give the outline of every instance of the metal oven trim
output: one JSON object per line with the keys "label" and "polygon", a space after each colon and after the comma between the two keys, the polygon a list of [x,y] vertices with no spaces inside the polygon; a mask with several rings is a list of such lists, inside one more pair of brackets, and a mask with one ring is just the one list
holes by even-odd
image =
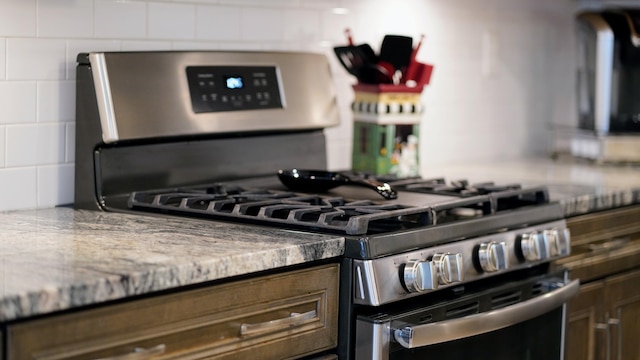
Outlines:
{"label": "metal oven trim", "polygon": [[494,242],[503,242],[510,250],[508,255],[509,271],[527,268],[569,255],[570,248],[564,247],[556,254],[547,258],[534,261],[525,261],[517,257],[515,250],[517,245],[519,235],[534,232],[543,232],[550,229],[566,230],[566,224],[564,220],[551,222],[505,232],[500,232],[463,241],[458,241],[436,246],[429,247],[385,257],[369,260],[353,259],[355,288],[352,295],[354,304],[377,306],[425,294],[432,291],[437,291],[448,287],[461,285],[457,283],[445,285],[439,285],[437,289],[410,293],[403,288],[398,275],[405,264],[412,260],[425,260],[437,253],[454,253],[462,254],[464,261],[464,281],[469,282],[494,276],[503,273],[503,271],[489,272],[479,272],[472,260],[476,247],[483,243]]}
{"label": "metal oven trim", "polygon": [[544,295],[501,309],[469,316],[463,318],[422,325],[411,325],[393,330],[395,340],[402,346],[408,349],[426,346],[477,335],[504,328],[534,318],[562,305],[577,294],[580,285],[579,280],[574,280]]}
{"label": "metal oven trim", "polygon": [[[296,131],[318,129],[339,125],[340,118],[328,60],[324,54],[294,52],[189,51],[159,51],[155,52],[98,52],[88,54],[95,84],[104,143],[112,143],[120,141],[165,138],[184,136],[273,131]],[[237,66],[266,66],[275,67],[279,90],[284,108],[241,109],[229,111],[194,113],[186,71],[188,66],[220,66],[221,64]]]}
{"label": "metal oven trim", "polygon": [[110,143],[118,141],[119,137],[114,108],[110,82],[104,53],[89,53],[90,64],[92,64],[91,69],[95,85],[95,90],[98,109],[102,131],[102,140],[106,143]]}
{"label": "metal oven trim", "polygon": [[[539,331],[534,331],[536,335],[516,352],[536,348],[542,334],[553,334],[554,344],[541,352],[547,355],[554,354],[553,359],[563,359],[566,326],[567,304],[580,290],[580,282],[576,279],[571,281],[566,270],[562,270],[557,273],[537,276],[530,273],[520,280],[512,279],[500,282],[497,286],[453,298],[448,296],[427,298],[423,301],[415,301],[401,305],[387,307],[377,312],[372,309],[360,312],[355,319],[355,344],[353,358],[357,360],[372,359],[388,360],[397,357],[408,358],[431,356],[435,354],[442,356],[444,349],[451,349],[457,346],[472,345],[476,350],[486,342],[490,347],[513,329],[515,334],[520,334],[521,329],[531,329],[534,325]],[[489,352],[481,355],[481,359],[488,359]],[[463,358],[459,352],[451,358]],[[479,336],[485,340],[478,341]],[[512,357],[515,352],[509,352]]]}

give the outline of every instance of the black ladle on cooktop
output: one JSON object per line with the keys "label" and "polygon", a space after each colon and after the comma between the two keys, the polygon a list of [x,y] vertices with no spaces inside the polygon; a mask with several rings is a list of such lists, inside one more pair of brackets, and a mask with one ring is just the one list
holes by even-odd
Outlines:
{"label": "black ladle on cooktop", "polygon": [[386,199],[393,199],[397,198],[397,194],[388,183],[379,182],[374,179],[361,177],[351,176],[337,172],[318,170],[286,169],[288,170],[278,170],[278,176],[281,182],[288,188],[294,191],[318,193],[325,192],[335,187],[348,185],[365,187],[374,190]]}

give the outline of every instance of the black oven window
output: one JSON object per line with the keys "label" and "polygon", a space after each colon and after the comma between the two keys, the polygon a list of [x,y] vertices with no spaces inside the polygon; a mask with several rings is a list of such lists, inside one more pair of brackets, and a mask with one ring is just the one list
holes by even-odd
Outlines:
{"label": "black oven window", "polygon": [[561,360],[561,355],[563,313],[561,307],[553,311],[519,324],[513,326],[488,333],[472,337],[410,350],[393,346],[389,359],[396,360],[436,359],[459,360]]}

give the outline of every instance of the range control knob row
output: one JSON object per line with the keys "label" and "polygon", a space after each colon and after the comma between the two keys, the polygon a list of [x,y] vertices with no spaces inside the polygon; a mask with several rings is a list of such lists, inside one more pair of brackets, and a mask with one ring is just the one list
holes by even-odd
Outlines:
{"label": "range control knob row", "polygon": [[481,268],[486,272],[493,272],[506,269],[509,267],[507,242],[496,242],[492,241],[487,243],[481,243],[477,251],[478,259]]}
{"label": "range control knob row", "polygon": [[446,285],[464,280],[464,265],[462,255],[458,253],[453,254],[449,253],[434,254],[430,260],[420,260],[414,259],[407,262],[404,267],[402,280],[406,289],[410,292],[420,292],[437,289],[439,285]]}
{"label": "range control knob row", "polygon": [[529,261],[538,261],[548,259],[553,257],[569,255],[570,249],[570,234],[568,229],[557,229],[553,228],[539,232],[536,231],[520,235],[519,242],[520,249],[524,258]]}
{"label": "range control knob row", "polygon": [[531,261],[538,261],[546,259],[549,257],[549,248],[548,243],[543,235],[539,232],[533,231],[534,232],[527,233],[520,235],[520,239],[519,243],[522,254],[526,260]]}
{"label": "range control knob row", "polygon": [[462,255],[459,253],[448,253],[444,254],[435,254],[432,259],[437,271],[438,279],[439,284],[444,285],[462,281],[464,280],[464,265]]}
{"label": "range control knob row", "polygon": [[543,235],[550,249],[550,256],[564,256],[569,255],[570,251],[570,234],[569,229],[555,229],[544,230]]}
{"label": "range control knob row", "polygon": [[437,271],[434,263],[431,261],[411,260],[405,264],[403,278],[404,285],[409,292],[420,292],[428,290],[433,290],[437,288]]}

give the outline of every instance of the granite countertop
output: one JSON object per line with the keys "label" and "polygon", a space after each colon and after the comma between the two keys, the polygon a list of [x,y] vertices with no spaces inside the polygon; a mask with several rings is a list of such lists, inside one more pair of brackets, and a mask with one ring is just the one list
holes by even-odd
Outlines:
{"label": "granite countertop", "polygon": [[472,183],[477,182],[494,181],[499,184],[504,184],[512,182],[530,186],[543,185],[549,189],[550,200],[561,202],[566,217],[574,216],[617,207],[640,203],[640,165],[625,165],[597,164],[586,160],[566,159],[553,160],[544,158],[514,160],[496,163],[469,163],[449,165],[438,165],[430,167],[422,176],[426,178],[445,176],[448,180],[467,179]]}
{"label": "granite countertop", "polygon": [[0,323],[33,316],[177,287],[341,256],[344,250],[344,239],[336,235],[322,235],[255,226],[248,226],[197,220],[144,216],[60,208],[0,213]]}
{"label": "granite countertop", "polygon": [[[162,290],[342,256],[344,249],[344,239],[338,235],[325,235],[271,228],[206,221],[75,210],[68,208],[48,209],[0,213],[0,323]],[[466,179],[471,182],[494,181],[498,183],[516,182],[527,185],[545,185],[549,187],[551,199],[562,203],[566,217],[640,202],[640,166],[609,166],[544,159],[535,159],[495,163],[482,163],[430,166],[422,177],[444,177],[449,180]]]}

